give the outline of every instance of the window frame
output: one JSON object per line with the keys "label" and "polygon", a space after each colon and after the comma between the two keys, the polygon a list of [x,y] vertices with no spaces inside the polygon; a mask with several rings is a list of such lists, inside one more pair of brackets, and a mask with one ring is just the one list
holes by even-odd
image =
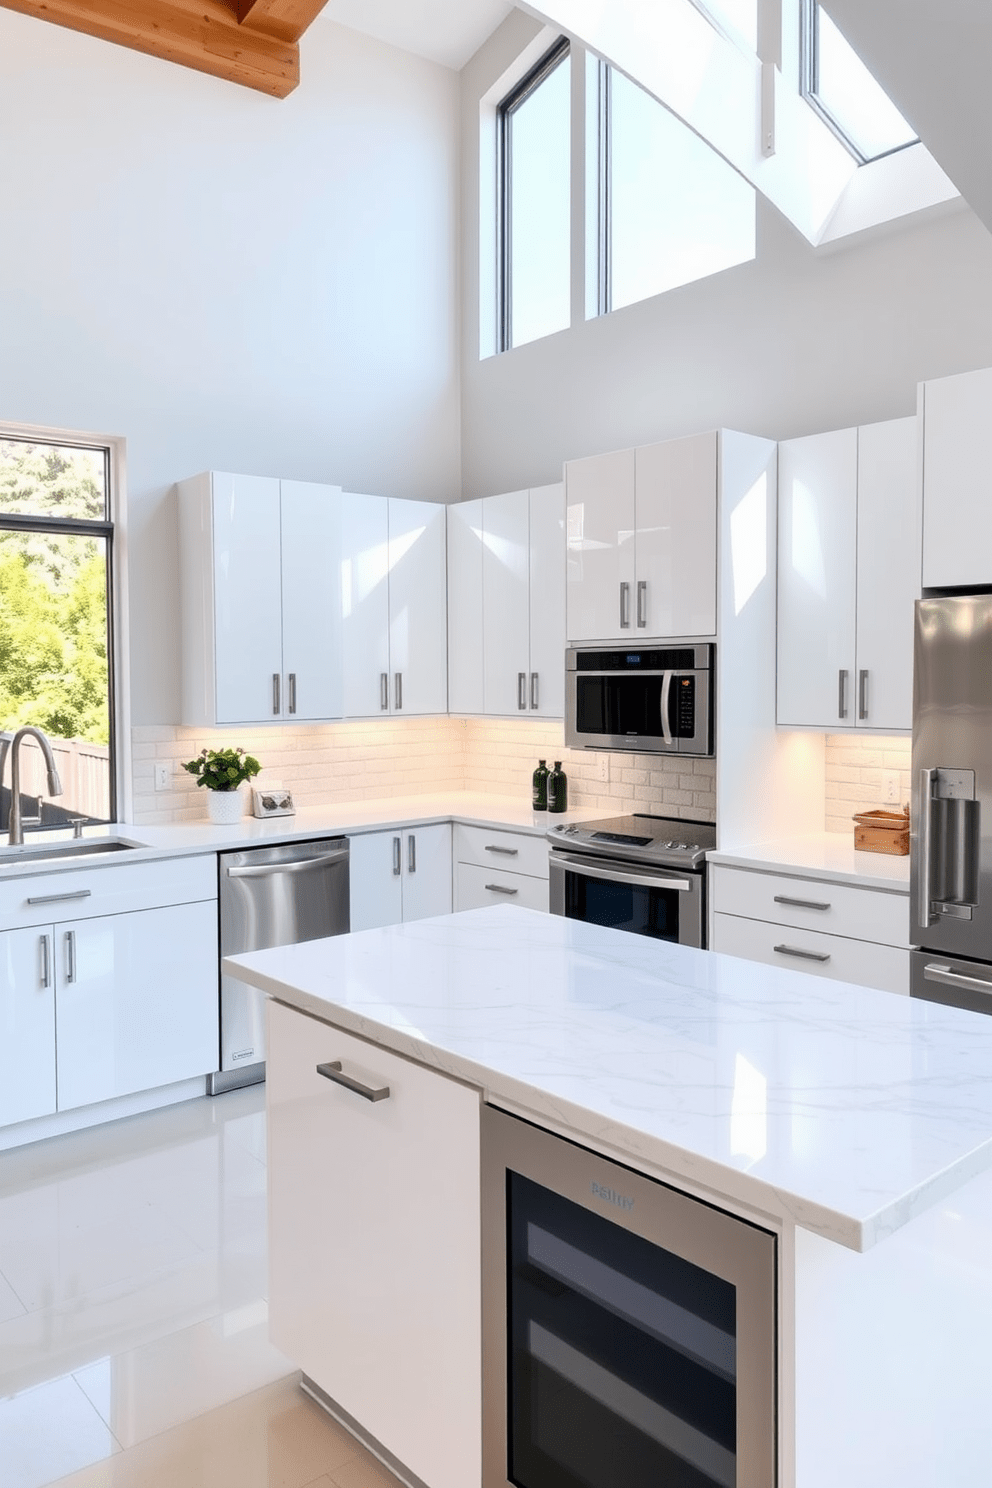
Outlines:
{"label": "window frame", "polygon": [[498,202],[497,217],[497,325],[496,354],[513,349],[512,329],[512,122],[514,114],[571,53],[571,40],[562,34],[524,76],[496,106],[497,185]]}
{"label": "window frame", "polygon": [[128,634],[126,511],[126,442],[122,437],[0,421],[0,439],[31,444],[84,449],[103,453],[107,496],[105,519],[57,518],[0,512],[0,530],[99,537],[107,542],[107,625],[108,709],[110,824],[127,822],[132,808]]}
{"label": "window frame", "polygon": [[800,93],[821,120],[844,146],[860,167],[899,153],[920,143],[919,136],[874,155],[866,156],[819,97],[819,22],[820,0],[800,0]]}

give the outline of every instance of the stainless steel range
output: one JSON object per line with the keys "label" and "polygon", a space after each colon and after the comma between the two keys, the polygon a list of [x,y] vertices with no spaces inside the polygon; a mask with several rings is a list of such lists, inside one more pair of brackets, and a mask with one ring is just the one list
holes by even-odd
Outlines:
{"label": "stainless steel range", "polygon": [[638,814],[550,828],[547,835],[550,844],[550,908],[555,914],[700,948],[706,945],[705,854],[716,847],[716,828],[712,823]]}

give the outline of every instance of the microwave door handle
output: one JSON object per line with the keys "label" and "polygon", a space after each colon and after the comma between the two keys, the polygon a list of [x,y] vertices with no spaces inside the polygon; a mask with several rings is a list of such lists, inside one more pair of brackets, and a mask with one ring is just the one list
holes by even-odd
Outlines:
{"label": "microwave door handle", "polygon": [[669,748],[673,748],[675,743],[670,729],[669,718],[670,694],[673,674],[671,670],[666,669],[663,674],[660,711],[662,732],[665,743]]}

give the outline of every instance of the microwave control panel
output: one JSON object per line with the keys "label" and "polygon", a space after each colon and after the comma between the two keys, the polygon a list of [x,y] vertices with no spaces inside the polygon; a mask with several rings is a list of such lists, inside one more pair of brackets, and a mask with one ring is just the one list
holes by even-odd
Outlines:
{"label": "microwave control panel", "polygon": [[696,679],[692,676],[681,676],[676,678],[677,690],[677,721],[676,732],[678,737],[694,737],[696,729],[695,718],[695,695]]}

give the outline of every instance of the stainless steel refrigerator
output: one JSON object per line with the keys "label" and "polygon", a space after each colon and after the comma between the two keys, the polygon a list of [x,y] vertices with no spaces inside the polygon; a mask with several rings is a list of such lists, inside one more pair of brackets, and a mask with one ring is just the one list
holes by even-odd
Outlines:
{"label": "stainless steel refrigerator", "polygon": [[916,997],[992,1013],[992,594],[948,596],[919,600],[916,607],[912,773],[911,941],[911,994]]}

